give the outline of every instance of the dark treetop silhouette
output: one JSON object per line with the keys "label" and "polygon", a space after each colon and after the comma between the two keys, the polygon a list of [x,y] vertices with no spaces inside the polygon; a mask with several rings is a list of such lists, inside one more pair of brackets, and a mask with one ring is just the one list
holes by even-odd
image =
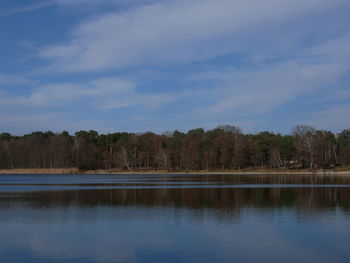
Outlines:
{"label": "dark treetop silhouette", "polygon": [[99,134],[95,131],[77,131],[74,136],[66,132],[56,134],[52,132],[35,132],[21,136],[13,136],[7,133],[0,134],[0,169],[29,168],[60,168],[77,167],[82,170],[108,169],[143,170],[155,170],[159,169],[171,171],[210,170],[229,170],[256,167],[295,169],[299,168],[324,169],[350,165],[350,129],[345,130],[338,134],[323,130],[317,130],[312,127],[303,125],[295,127],[290,135],[284,135],[267,132],[261,132],[257,134],[243,134],[240,128],[228,125],[224,125],[212,130],[194,129],[184,133],[177,131],[165,133],[160,135],[148,132],[142,134],[126,133]]}

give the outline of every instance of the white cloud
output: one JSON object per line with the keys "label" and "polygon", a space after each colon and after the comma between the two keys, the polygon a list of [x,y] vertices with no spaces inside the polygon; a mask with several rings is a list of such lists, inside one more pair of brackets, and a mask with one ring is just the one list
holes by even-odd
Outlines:
{"label": "white cloud", "polygon": [[128,7],[138,4],[136,5],[151,3],[160,0],[41,0],[43,1],[38,1],[32,4],[10,8],[6,10],[0,12],[0,18],[34,11],[45,8],[51,7],[64,8],[72,10],[74,7],[76,11],[78,6],[80,11],[89,8],[95,8],[99,6],[105,6]]}
{"label": "white cloud", "polygon": [[197,109],[192,117],[195,116],[207,119],[223,118],[223,116],[245,116],[249,119],[258,116],[262,116],[275,110],[281,105],[283,105],[297,98],[301,98],[307,95],[315,95],[319,91],[325,89],[329,91],[325,93],[328,99],[340,99],[348,93],[332,91],[334,96],[330,97],[329,93],[340,80],[349,73],[350,61],[348,58],[350,54],[348,47],[350,44],[350,37],[344,36],[300,51],[301,56],[288,58],[279,62],[260,64],[256,64],[254,68],[250,67],[245,69],[227,68],[219,70],[198,73],[189,78],[189,81],[205,83],[207,87],[210,82],[210,87],[196,94],[204,98],[211,98],[208,104]]}
{"label": "white cloud", "polygon": [[[115,129],[121,130],[125,130],[125,124],[130,125],[126,120],[130,119],[130,115],[121,115],[117,118],[111,117],[106,118],[102,117],[105,113],[110,113],[111,110],[116,110],[128,107],[143,113],[151,112],[176,99],[176,95],[171,95],[143,94],[137,91],[135,82],[118,78],[100,78],[83,84],[67,83],[44,85],[39,87],[28,93],[28,95],[21,95],[11,92],[7,92],[0,89],[0,123],[6,124],[6,131],[14,133],[24,133],[36,130],[50,130],[57,131],[66,130],[73,132],[83,129],[86,130],[93,129],[105,132],[115,131]],[[87,112],[94,113],[94,116],[89,115]],[[122,122],[124,127],[119,127]]]}
{"label": "white cloud", "polygon": [[263,115],[275,109],[279,106],[300,96],[309,94],[319,89],[328,85],[338,79],[344,72],[346,68],[333,63],[320,65],[301,65],[294,61],[284,62],[267,66],[262,69],[245,71],[240,71],[233,69],[227,69],[223,72],[210,72],[204,73],[194,76],[194,80],[214,81],[213,88],[207,91],[205,96],[210,97],[213,103],[208,106],[199,109],[197,114],[207,117],[209,116],[216,117],[224,114],[228,114],[243,113],[253,115]]}
{"label": "white cloud", "polygon": [[143,94],[136,91],[136,83],[126,81],[115,78],[104,78],[95,80],[91,83],[94,88],[93,90],[87,91],[92,95],[97,97],[101,97],[101,99],[95,101],[96,107],[107,110],[112,109],[134,106],[149,109],[155,109],[175,100],[176,99],[176,95]]}
{"label": "white cloud", "polygon": [[[315,93],[325,87],[330,90],[331,86],[347,74],[350,67],[350,30],[344,27],[344,19],[338,18],[336,10],[350,8],[349,0],[297,0],[293,1],[283,0],[214,0],[140,0],[51,0],[52,6],[67,10],[86,5],[96,11],[89,19],[83,18],[60,43],[41,47],[38,55],[49,62],[44,72],[92,72],[97,75],[102,71],[109,71],[109,76],[117,70],[134,67],[129,71],[119,71],[118,76],[124,73],[133,76],[138,82],[117,78],[97,78],[92,81],[71,83],[64,80],[60,84],[41,85],[26,94],[16,94],[6,87],[12,85],[24,85],[29,80],[19,77],[0,74],[0,109],[8,109],[17,107],[56,112],[87,108],[106,113],[110,110],[130,107],[134,108],[133,114],[170,126],[174,123],[180,128],[186,123],[187,127],[225,123],[237,118],[243,126],[255,128],[256,119],[270,113],[296,98]],[[151,83],[149,76],[140,76],[139,71],[155,72],[153,66],[162,65],[156,69],[161,72],[165,64],[167,70],[161,73],[166,75],[171,63],[185,63],[201,61],[200,65],[192,63],[187,73],[174,74],[175,68],[170,68],[171,74],[155,84],[170,82],[176,76],[185,77],[197,70],[203,71],[192,78],[193,87],[185,86],[178,89],[190,88],[182,92],[176,91],[172,94],[142,93],[139,88]],[[228,54],[237,55],[245,60],[246,65],[242,65],[229,56],[222,58],[223,64],[231,65],[224,69],[217,63],[205,59]],[[179,104],[151,116],[145,113],[145,109],[157,109],[176,100]],[[39,4],[12,11],[24,12],[47,6]],[[316,121],[336,110],[332,109],[314,116]],[[346,106],[338,115],[346,116]],[[338,92],[334,100],[346,94]],[[172,114],[173,118],[164,117],[165,112]],[[75,75],[76,80],[84,75]],[[106,7],[111,6],[106,14]],[[321,21],[320,17],[328,19]],[[37,78],[43,75],[33,75]]]}
{"label": "white cloud", "polygon": [[73,133],[79,130],[88,130],[97,129],[100,131],[110,131],[110,127],[102,120],[79,118],[73,113],[43,113],[31,112],[25,113],[9,112],[6,114],[0,114],[0,123],[6,123],[6,127],[2,127],[2,132],[9,132],[15,134],[21,134],[30,133],[34,131],[46,131],[50,130],[56,132],[61,132],[62,130],[66,130]]}
{"label": "white cloud", "polygon": [[327,12],[348,3],[344,0],[326,0],[321,2],[317,0],[302,1],[270,0],[266,1],[248,0],[233,1],[229,0],[178,0],[176,1],[166,1],[150,5],[140,6],[122,11],[111,12],[91,19],[80,24],[73,30],[70,40],[65,43],[43,47],[39,53],[41,57],[52,61],[52,64],[45,70],[60,71],[92,71],[127,67],[136,65],[194,61],[234,52],[268,49],[273,50],[287,49],[296,42],[301,41],[305,35],[311,34],[314,29],[313,27],[304,26],[290,32],[286,32],[291,24],[295,23],[303,16],[307,17],[319,12]]}
{"label": "white cloud", "polygon": [[44,8],[48,7],[52,5],[52,2],[50,1],[40,1],[42,2],[37,2],[33,4],[25,6],[17,7],[18,8],[13,8],[0,12],[0,17],[4,17],[18,14],[23,13],[29,12]]}
{"label": "white cloud", "polygon": [[118,78],[100,78],[85,84],[64,83],[41,86],[26,96],[15,95],[11,95],[7,93],[0,97],[0,107],[11,107],[15,106],[30,107],[47,107],[45,108],[56,107],[63,108],[68,105],[72,106],[81,103],[80,107],[92,106],[96,109],[105,110],[117,109],[127,107],[140,107],[144,109],[155,109],[174,100],[175,96],[151,94],[143,94],[136,91],[136,83]]}
{"label": "white cloud", "polygon": [[25,85],[31,83],[29,80],[23,77],[19,76],[4,74],[0,74],[0,88],[4,86],[10,86],[21,85]]}
{"label": "white cloud", "polygon": [[125,5],[127,6],[135,4],[141,5],[140,4],[158,1],[160,0],[53,0],[53,1],[56,5],[66,7],[79,6],[94,5],[92,6],[101,5],[106,5],[104,4],[113,5]]}
{"label": "white cloud", "polygon": [[350,51],[348,47],[350,46],[350,31],[348,31],[342,36],[337,38],[333,38],[319,45],[311,47],[311,48],[305,50],[304,53],[310,56],[310,55],[318,57],[325,58],[329,60],[344,61],[348,63],[350,58]]}

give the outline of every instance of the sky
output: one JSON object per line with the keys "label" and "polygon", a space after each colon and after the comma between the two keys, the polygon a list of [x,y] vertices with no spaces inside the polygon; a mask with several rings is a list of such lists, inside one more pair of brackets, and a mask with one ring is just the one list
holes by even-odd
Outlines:
{"label": "sky", "polygon": [[195,128],[213,129],[219,125],[228,124],[238,126],[246,133],[269,131],[288,134],[294,126],[304,124],[337,132],[350,127],[350,15],[350,0],[342,0],[162,0],[0,0],[0,132],[8,132],[18,135],[34,131],[75,132],[79,130],[95,130],[101,133],[126,131],[131,132],[152,131],[158,133],[175,130],[185,131]]}

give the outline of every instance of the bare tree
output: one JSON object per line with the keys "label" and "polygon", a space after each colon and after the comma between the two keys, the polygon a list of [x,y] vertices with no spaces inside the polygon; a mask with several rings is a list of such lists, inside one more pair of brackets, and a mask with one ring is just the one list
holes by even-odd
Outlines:
{"label": "bare tree", "polygon": [[124,145],[121,148],[121,152],[120,150],[118,157],[119,155],[119,159],[123,164],[130,172],[131,169],[129,159],[128,153]]}
{"label": "bare tree", "polygon": [[293,134],[295,138],[296,147],[299,151],[301,160],[305,159],[309,162],[309,167],[314,170],[316,169],[315,162],[315,139],[316,129],[311,126],[303,125],[298,125],[300,126],[296,126],[293,130]]}

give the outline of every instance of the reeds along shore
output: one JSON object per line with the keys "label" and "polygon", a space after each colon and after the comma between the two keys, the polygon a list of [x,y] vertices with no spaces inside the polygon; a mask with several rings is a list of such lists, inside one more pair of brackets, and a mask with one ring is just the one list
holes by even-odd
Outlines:
{"label": "reeds along shore", "polygon": [[81,173],[78,168],[52,168],[54,169],[47,168],[43,168],[37,169],[39,168],[34,169],[28,168],[30,169],[8,169],[0,170],[0,174],[77,174]]}

